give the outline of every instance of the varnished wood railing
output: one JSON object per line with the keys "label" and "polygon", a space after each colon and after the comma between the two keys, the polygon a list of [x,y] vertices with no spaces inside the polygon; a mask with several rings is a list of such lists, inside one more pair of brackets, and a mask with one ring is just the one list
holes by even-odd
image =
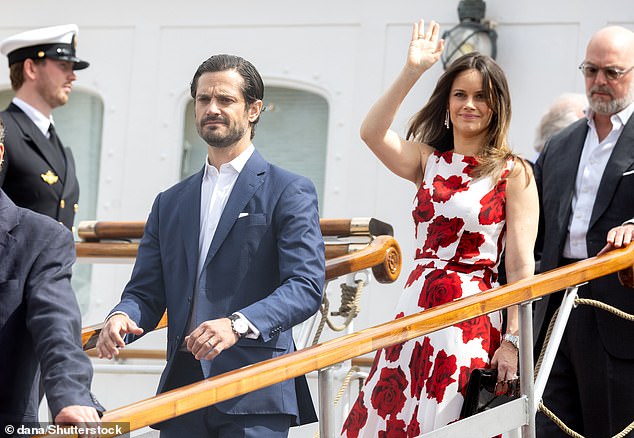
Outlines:
{"label": "varnished wood railing", "polygon": [[547,295],[553,292],[622,270],[631,270],[634,259],[634,245],[582,261],[473,296],[467,297],[423,312],[398,319],[292,353],[284,356],[248,366],[216,377],[207,379],[130,405],[106,412],[102,421],[128,423],[135,430],[162,421],[289,379],[383,348],[403,342],[475,317]]}
{"label": "varnished wood railing", "polygon": [[[82,241],[76,243],[76,250],[78,259],[107,259],[116,260],[127,259],[131,260],[135,258],[138,250],[138,241],[143,235],[145,222],[139,221],[122,222],[106,221],[81,221],[78,227],[78,234]],[[391,225],[373,218],[361,218],[331,219],[320,219],[320,228],[324,237],[334,237],[338,239],[326,239],[325,258],[330,259],[354,252],[364,247],[374,236],[385,235],[393,236],[393,229]],[[355,238],[360,236],[368,237],[367,241],[360,244],[343,238]]]}
{"label": "varnished wood railing", "polygon": [[[378,282],[387,283],[395,281],[400,273],[402,260],[400,248],[396,240],[390,236],[385,235],[374,238],[366,247],[355,252],[342,255],[326,260],[326,279],[330,280],[346,274],[370,268]],[[92,325],[82,329],[82,344],[85,350],[94,348],[103,323]],[[165,314],[155,329],[167,327],[167,316]]]}

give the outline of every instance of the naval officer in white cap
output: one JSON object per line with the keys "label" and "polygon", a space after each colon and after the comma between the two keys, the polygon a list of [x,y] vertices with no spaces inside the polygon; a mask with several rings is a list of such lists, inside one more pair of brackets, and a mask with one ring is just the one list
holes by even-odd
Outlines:
{"label": "naval officer in white cap", "polygon": [[11,83],[15,96],[6,110],[0,113],[6,128],[4,165],[0,170],[0,186],[16,205],[53,217],[72,231],[75,214],[78,208],[79,188],[73,156],[69,148],[64,147],[56,133],[52,116],[52,109],[67,103],[76,76],[75,71],[87,68],[89,63],[76,57],[77,24],[70,24],[31,30],[14,35],[0,42],[0,52],[8,57]]}

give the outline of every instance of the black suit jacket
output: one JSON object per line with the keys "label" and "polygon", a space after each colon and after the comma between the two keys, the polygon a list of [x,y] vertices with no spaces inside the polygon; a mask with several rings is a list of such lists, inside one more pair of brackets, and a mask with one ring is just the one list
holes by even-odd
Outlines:
{"label": "black suit jacket", "polygon": [[69,148],[63,148],[65,157],[56,153],[51,143],[20,108],[12,103],[0,115],[5,125],[5,148],[4,163],[0,173],[0,186],[17,205],[51,217],[64,224],[68,229],[72,228],[79,197],[79,184],[76,176],[74,158]]}
{"label": "black suit jacket", "polygon": [[49,408],[54,416],[65,406],[74,405],[93,406],[99,410],[103,410],[89,392],[92,375],[91,363],[81,348],[81,330],[80,311],[70,284],[71,271],[75,258],[74,242],[71,233],[61,225],[49,218],[18,207],[0,189],[0,425],[17,424],[36,421],[39,401],[38,365],[40,365]]}
{"label": "black suit jacket", "polygon": [[[560,266],[572,208],[572,201],[579,162],[588,128],[585,118],[566,128],[547,143],[535,166],[535,175],[540,198],[540,243],[542,247],[541,272]],[[634,217],[634,117],[629,120],[619,138],[610,157],[600,183],[592,213],[586,238],[588,256],[595,256],[605,245],[608,231]],[[605,311],[595,310],[601,339],[608,352],[617,357],[630,359],[634,358],[634,325]],[[590,282],[583,292],[593,298],[617,307],[629,313],[634,313],[634,301],[631,290],[620,286],[616,273]],[[536,304],[534,326],[538,333],[544,322],[548,300],[547,296]]]}

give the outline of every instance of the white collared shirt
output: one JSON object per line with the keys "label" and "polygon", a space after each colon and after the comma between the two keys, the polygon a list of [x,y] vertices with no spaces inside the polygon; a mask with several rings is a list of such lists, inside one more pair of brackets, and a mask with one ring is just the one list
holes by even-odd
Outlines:
{"label": "white collared shirt", "polygon": [[12,100],[12,103],[19,107],[29,118],[43,134],[47,138],[49,138],[49,128],[51,124],[54,125],[53,116],[47,117],[38,110],[29,104],[18,97],[14,97]]}
{"label": "white collared shirt", "polygon": [[588,257],[586,240],[586,236],[599,186],[609,159],[625,125],[634,111],[634,104],[630,104],[625,109],[611,116],[612,130],[600,143],[594,121],[594,111],[587,111],[588,129],[579,164],[575,185],[575,190],[572,201],[572,212],[568,228],[568,233],[564,247],[563,257],[573,259],[583,259]]}
{"label": "white collared shirt", "polygon": [[[254,147],[251,143],[248,148],[231,161],[220,166],[220,170],[209,164],[207,159],[201,187],[200,233],[199,238],[199,260],[197,270],[197,285],[212,241],[226,204],[239,175],[254,151]],[[257,339],[260,334],[256,327],[242,314],[235,312],[246,320],[251,331],[246,337]]]}

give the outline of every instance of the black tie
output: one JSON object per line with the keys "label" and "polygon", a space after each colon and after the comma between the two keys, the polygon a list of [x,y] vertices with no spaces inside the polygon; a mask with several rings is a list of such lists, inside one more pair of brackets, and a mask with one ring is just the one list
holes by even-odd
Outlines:
{"label": "black tie", "polygon": [[49,126],[49,140],[53,147],[54,152],[58,158],[64,158],[63,147],[54,127],[52,123]]}

